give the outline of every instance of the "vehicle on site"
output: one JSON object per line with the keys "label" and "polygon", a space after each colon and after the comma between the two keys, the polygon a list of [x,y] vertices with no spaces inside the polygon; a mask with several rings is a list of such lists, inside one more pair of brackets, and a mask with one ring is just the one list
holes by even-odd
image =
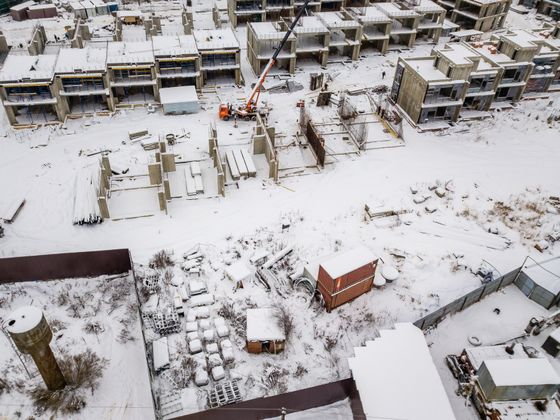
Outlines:
{"label": "vehicle on site", "polygon": [[262,72],[253,89],[247,101],[243,104],[236,106],[229,103],[221,103],[219,109],[219,118],[226,121],[235,117],[246,120],[254,119],[257,114],[266,115],[268,109],[262,109],[258,107],[259,98],[263,84],[270,71],[276,63],[277,57],[303,14],[306,10],[311,0],[306,0],[304,4],[295,17],[291,25]]}

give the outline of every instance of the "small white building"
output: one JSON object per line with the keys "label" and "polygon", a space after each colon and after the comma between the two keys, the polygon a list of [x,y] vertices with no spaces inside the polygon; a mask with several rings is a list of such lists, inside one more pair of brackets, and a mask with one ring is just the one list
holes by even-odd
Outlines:
{"label": "small white building", "polygon": [[241,284],[246,281],[250,279],[252,274],[246,264],[242,261],[238,261],[227,267],[225,271],[228,278],[237,284]]}
{"label": "small white building", "polygon": [[200,110],[198,95],[194,86],[181,86],[177,87],[163,88],[159,89],[161,103],[165,114],[186,114],[195,113]]}

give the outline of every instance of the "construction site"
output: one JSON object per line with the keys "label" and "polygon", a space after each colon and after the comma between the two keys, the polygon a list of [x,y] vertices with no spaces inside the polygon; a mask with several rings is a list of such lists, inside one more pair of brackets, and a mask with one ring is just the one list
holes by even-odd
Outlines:
{"label": "construction site", "polygon": [[523,418],[556,419],[560,411],[558,345],[560,206],[557,155],[560,120],[560,30],[553,5],[545,2],[405,0],[378,2],[359,0],[192,0],[147,2],[85,0],[61,4],[13,1],[0,19],[0,219],[0,418],[41,418],[197,420],[287,418],[400,418],[410,420],[505,420]]}

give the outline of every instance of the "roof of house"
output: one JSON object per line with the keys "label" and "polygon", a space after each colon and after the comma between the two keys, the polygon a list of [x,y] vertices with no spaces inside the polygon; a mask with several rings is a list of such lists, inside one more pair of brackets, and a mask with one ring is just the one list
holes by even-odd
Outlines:
{"label": "roof of house", "polygon": [[297,35],[308,33],[321,33],[325,34],[330,33],[328,29],[321,20],[314,16],[302,16],[294,29],[294,33]]}
{"label": "roof of house", "polygon": [[153,36],[152,38],[154,53],[155,56],[186,55],[197,55],[198,51],[194,37],[191,35],[167,36],[161,35],[163,36]]}
{"label": "roof of house", "polygon": [[198,102],[198,95],[195,86],[176,86],[178,87],[162,88],[159,90],[160,96],[160,101],[162,105],[179,103],[192,102]]}
{"label": "roof of house", "polygon": [[359,23],[353,19],[343,19],[340,12],[319,12],[315,14],[328,28],[335,29],[352,29],[360,27]]}
{"label": "roof of house", "polygon": [[439,81],[446,81],[450,80],[446,75],[434,66],[435,62],[435,57],[425,57],[421,59],[408,59],[404,60],[416,71],[418,75],[428,82]]}
{"label": "roof of house", "polygon": [[39,80],[52,79],[54,72],[54,68],[57,57],[56,55],[39,55],[35,56],[23,55],[9,54],[0,72],[0,81],[6,81],[26,79],[35,80]]}
{"label": "roof of house", "polygon": [[396,323],[394,330],[380,330],[380,337],[372,341],[367,341],[365,346],[354,348],[355,357],[349,358],[348,362],[359,393],[366,417],[380,419],[451,420],[456,419],[429,351],[422,331],[410,323]]}
{"label": "roof of house", "polygon": [[58,58],[55,69],[56,73],[72,73],[76,70],[79,69],[83,71],[104,71],[106,67],[107,49],[103,43],[95,47],[89,45],[84,48],[64,48],[59,51]]}
{"label": "roof of house", "polygon": [[240,44],[231,28],[226,28],[224,29],[214,29],[212,30],[208,29],[194,30],[193,33],[197,46],[199,50],[209,50],[232,49],[240,49]]}
{"label": "roof of house", "polygon": [[276,340],[281,341],[286,339],[285,334],[278,322],[278,314],[275,308],[268,307],[266,308],[261,308],[247,309],[247,332],[246,336],[248,341],[263,341]]}
{"label": "roof of house", "polygon": [[483,362],[492,378],[492,380],[497,387],[504,386],[520,386],[543,385],[560,385],[560,377],[548,360],[544,358],[526,359],[504,359],[486,360]]}
{"label": "roof of house", "polygon": [[334,279],[351,272],[365,265],[373,262],[377,260],[377,258],[371,250],[364,246],[358,246],[358,247],[337,253],[324,259],[320,264],[327,273]]}
{"label": "roof of house", "polygon": [[107,63],[110,64],[146,63],[150,63],[154,61],[153,47],[151,41],[128,42],[124,42],[112,42],[108,43],[108,50]]}
{"label": "roof of house", "polygon": [[354,7],[349,9],[356,16],[356,20],[363,24],[372,23],[387,23],[391,22],[391,18],[390,18],[380,10],[373,6],[369,6],[365,7]]}
{"label": "roof of house", "polygon": [[[248,24],[253,28],[256,36],[260,40],[282,40],[286,33],[287,32],[280,29],[274,24],[271,22],[253,22]],[[289,40],[294,40],[295,38],[294,34],[290,34]]]}
{"label": "roof of house", "polygon": [[555,295],[560,294],[560,257],[556,257],[546,261],[526,267],[523,271],[532,281]]}
{"label": "roof of house", "polygon": [[505,359],[525,359],[529,357],[523,349],[522,345],[518,343],[514,348],[513,354],[506,352],[506,345],[472,347],[465,350],[471,364],[475,370],[478,370],[484,361],[488,360]]}

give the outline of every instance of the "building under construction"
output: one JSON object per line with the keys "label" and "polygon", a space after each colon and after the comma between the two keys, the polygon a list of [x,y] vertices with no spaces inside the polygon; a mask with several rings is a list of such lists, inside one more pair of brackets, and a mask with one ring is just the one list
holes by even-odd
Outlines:
{"label": "building under construction", "polygon": [[492,31],[503,27],[512,0],[436,0],[437,3],[445,9],[450,20],[459,25],[464,29],[472,29],[484,32]]}
{"label": "building under construction", "polygon": [[523,30],[514,30],[497,35],[487,42],[459,43],[450,43],[442,47],[434,48],[430,57],[399,58],[391,94],[392,99],[410,119],[413,123],[424,124],[436,121],[456,121],[462,110],[486,111],[499,102],[515,102],[520,100],[523,95],[541,94],[558,89],[560,82],[559,70],[560,62],[560,46],[551,38]]}

